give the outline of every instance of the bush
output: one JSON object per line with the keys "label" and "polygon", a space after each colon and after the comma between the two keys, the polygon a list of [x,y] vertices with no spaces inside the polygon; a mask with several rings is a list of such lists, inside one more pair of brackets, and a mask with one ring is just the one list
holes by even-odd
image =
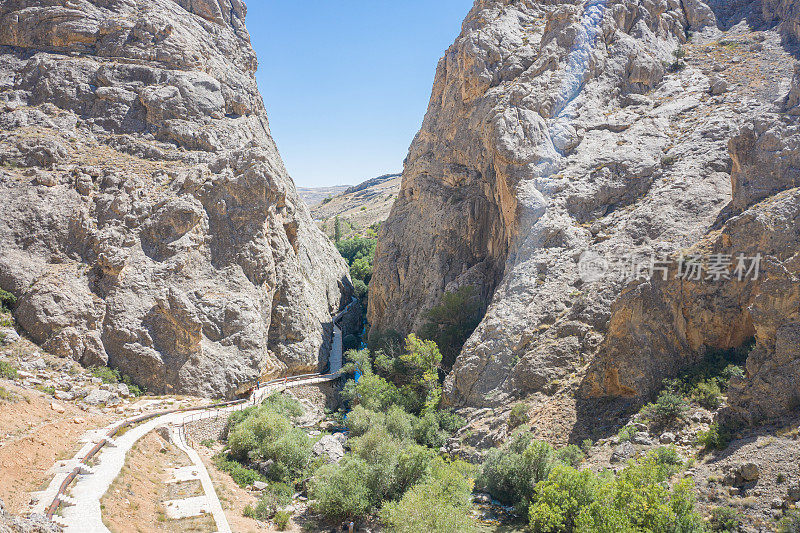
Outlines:
{"label": "bush", "polygon": [[517,433],[503,448],[490,450],[486,456],[479,479],[479,484],[494,497],[505,504],[517,506],[522,510],[526,510],[534,495],[536,483],[547,478],[555,461],[555,451],[547,442],[534,441],[530,435],[525,433]]}
{"label": "bush", "polygon": [[413,428],[413,436],[417,443],[431,448],[438,449],[444,446],[449,436],[446,432],[441,430],[439,424],[439,420],[434,412],[428,412],[421,417],[416,419]]}
{"label": "bush", "polygon": [[707,431],[702,431],[698,434],[697,441],[705,450],[723,450],[728,447],[731,439],[729,431],[718,423],[714,422]]}
{"label": "bush", "polygon": [[592,440],[590,439],[586,439],[582,441],[581,445],[581,449],[587,457],[589,455],[594,444]]}
{"label": "bush", "polygon": [[536,487],[536,500],[529,510],[529,522],[531,530],[542,533],[570,531],[576,531],[575,523],[582,511],[595,501],[600,483],[599,479],[589,470],[579,471],[572,467],[565,465],[556,465],[546,480],[539,482]]}
{"label": "bush", "polygon": [[381,511],[382,520],[389,530],[399,533],[414,533],[423,532],[438,533],[469,532],[475,530],[476,525],[470,516],[472,483],[470,479],[464,475],[464,468],[457,464],[448,464],[440,459],[436,459],[431,475],[405,493],[399,501],[387,503]]}
{"label": "bush", "polygon": [[529,414],[529,409],[527,405],[523,403],[517,403],[512,409],[509,415],[508,424],[511,429],[516,428],[524,424],[528,423],[530,419]]}
{"label": "bush", "polygon": [[18,377],[17,370],[12,366],[8,363],[4,361],[0,361],[0,378],[10,380],[16,380]]}
{"label": "bush", "polygon": [[146,393],[146,387],[136,385],[129,376],[121,374],[119,370],[109,367],[90,367],[90,372],[93,377],[101,379],[104,384],[115,384],[124,383],[128,388],[131,395],[135,397],[140,397]]}
{"label": "bush", "polygon": [[221,471],[228,473],[237,485],[243,488],[250,486],[256,481],[266,481],[266,478],[258,472],[245,466],[240,463],[232,460],[225,452],[214,456],[214,462],[217,468]]}
{"label": "bush", "polygon": [[[393,437],[400,440],[405,440],[411,438],[413,430],[414,417],[404,411],[401,407],[394,405],[389,410],[385,417],[385,426],[389,434]],[[438,421],[437,428],[438,430]]]}
{"label": "bush", "polygon": [[716,409],[722,404],[722,393],[718,384],[713,381],[703,381],[695,387],[692,394],[692,398],[700,405],[705,408],[711,410]]}
{"label": "bush", "polygon": [[17,301],[17,298],[11,293],[0,288],[0,311],[10,312]]}
{"label": "bush", "polygon": [[275,516],[274,519],[275,524],[278,531],[284,531],[288,526],[292,513],[286,509],[282,511],[278,511]]}
{"label": "bush", "polygon": [[729,507],[714,507],[711,511],[711,516],[709,522],[709,524],[711,531],[733,532],[738,531],[741,524],[741,520],[738,512],[736,509]]}
{"label": "bush", "polygon": [[370,428],[384,425],[385,415],[374,411],[370,411],[366,409],[361,405],[356,405],[346,417],[346,423],[352,437],[358,437],[364,435]]}
{"label": "bush", "polygon": [[679,468],[684,465],[683,459],[680,456],[674,446],[661,446],[651,452],[652,457],[656,465],[671,468],[669,467]]}
{"label": "bush", "polygon": [[688,408],[686,400],[678,393],[674,390],[669,388],[660,393],[656,401],[643,409],[643,414],[658,425],[665,425],[675,421],[683,417]]}
{"label": "bush", "polygon": [[556,453],[556,459],[562,463],[569,466],[576,467],[582,463],[585,457],[583,451],[576,445],[569,445],[560,449]]}
{"label": "bush", "polygon": [[466,420],[462,417],[450,411],[444,410],[436,411],[436,415],[438,419],[440,428],[451,436],[458,432],[462,428],[466,425]]}
{"label": "bush", "polygon": [[[656,533],[699,533],[704,530],[702,518],[695,509],[695,502],[692,483],[688,480],[683,480],[670,487],[667,482],[676,469],[659,463],[653,453],[630,464],[617,476],[609,478],[601,484],[596,492],[597,498],[587,507],[581,511],[575,522],[577,531],[595,533],[614,531],[648,531]],[[609,529],[609,524],[613,524],[613,529]]]}
{"label": "bush", "polygon": [[482,305],[473,286],[464,286],[453,292],[444,294],[440,303],[425,314],[426,324],[420,329],[419,334],[421,338],[435,341],[443,356],[443,367],[447,369],[451,368],[466,341],[479,324],[482,318]]}
{"label": "bush", "polygon": [[800,529],[800,510],[794,510],[789,512],[778,522],[777,533],[797,533]]}
{"label": "bush", "polygon": [[269,520],[275,516],[279,508],[287,505],[292,502],[294,492],[291,486],[281,483],[272,483],[264,492],[261,497],[255,508],[248,506],[244,513],[247,517],[263,521]]}
{"label": "bush", "polygon": [[618,432],[617,437],[620,443],[627,442],[631,440],[634,430],[632,426],[623,426]]}
{"label": "bush", "polygon": [[369,467],[362,459],[350,456],[346,456],[339,464],[331,464],[322,466],[316,473],[311,485],[310,496],[315,500],[313,504],[315,510],[321,513],[331,520],[338,520],[353,519],[366,515],[371,507],[371,494],[363,480],[369,475]]}
{"label": "bush", "polygon": [[435,342],[421,339],[412,334],[405,339],[405,349],[395,355],[384,352],[377,352],[375,360],[375,371],[391,382],[396,387],[398,392],[394,401],[401,404],[406,410],[414,414],[418,414],[424,410],[437,408],[441,397],[441,388],[438,381],[438,372],[441,365],[442,356]]}
{"label": "bush", "polygon": [[228,445],[230,457],[241,462],[272,462],[268,475],[273,481],[290,481],[300,475],[310,462],[312,443],[306,434],[301,430],[292,426],[288,419],[277,411],[279,407],[265,405],[249,412],[243,420],[235,424],[229,432]]}

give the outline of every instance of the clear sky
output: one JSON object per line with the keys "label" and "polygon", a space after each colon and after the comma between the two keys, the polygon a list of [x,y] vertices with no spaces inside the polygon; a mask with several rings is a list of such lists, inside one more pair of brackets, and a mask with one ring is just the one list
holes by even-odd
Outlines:
{"label": "clear sky", "polygon": [[357,183],[388,172],[400,172],[411,141],[421,125],[430,96],[437,61],[459,34],[462,23],[474,0],[248,0],[247,24],[259,61],[258,80],[270,121],[271,130],[286,165],[297,185],[310,187]]}

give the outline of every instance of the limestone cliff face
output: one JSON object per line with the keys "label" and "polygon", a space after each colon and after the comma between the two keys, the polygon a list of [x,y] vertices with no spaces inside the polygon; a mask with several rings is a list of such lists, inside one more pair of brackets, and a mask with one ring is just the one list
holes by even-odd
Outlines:
{"label": "limestone cliff face", "polygon": [[[515,397],[532,395],[544,404],[554,395],[572,402],[589,365],[613,343],[608,335],[627,320],[612,306],[629,283],[630,266],[691,247],[735,214],[740,216],[757,198],[730,205],[734,189],[740,199],[761,190],[761,199],[789,187],[797,167],[790,165],[763,178],[759,187],[742,186],[748,164],[729,154],[729,143],[768,113],[786,119],[798,103],[790,45],[797,14],[792,2],[703,2],[699,0],[526,1],[478,0],[467,17],[460,36],[439,63],[429,110],[406,160],[401,193],[380,235],[368,314],[374,331],[394,329],[404,334],[419,327],[424,311],[437,303],[444,293],[467,283],[481,289],[488,307],[484,320],[465,345],[445,383],[446,399],[456,406],[499,407]],[[587,276],[585,259],[599,256],[609,269],[601,277]],[[739,331],[727,337],[733,343],[750,334],[753,326],[744,319]],[[643,339],[627,337],[628,346],[642,348]],[[761,141],[765,152],[773,137],[765,132]],[[657,353],[663,346],[649,337]]]}
{"label": "limestone cliff face", "polygon": [[59,3],[42,0],[10,0],[0,3],[0,131],[0,285],[20,297],[15,314],[20,325],[49,351],[92,365],[111,364],[154,391],[231,395],[239,385],[262,376],[315,370],[326,365],[332,327],[331,316],[350,296],[346,264],[312,221],[284,167],[270,134],[266,114],[254,77],[257,62],[244,23],[246,8],[240,0],[81,0]]}

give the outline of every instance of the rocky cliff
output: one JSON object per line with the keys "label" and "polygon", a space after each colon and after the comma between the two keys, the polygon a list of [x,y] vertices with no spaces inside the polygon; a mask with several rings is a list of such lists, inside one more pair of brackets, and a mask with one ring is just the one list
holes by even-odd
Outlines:
{"label": "rocky cliff", "polygon": [[[426,118],[409,151],[400,194],[380,235],[369,303],[369,318],[374,332],[392,329],[405,333],[419,328],[424,313],[447,292],[467,284],[478,288],[488,307],[482,322],[467,342],[445,384],[446,398],[452,405],[475,408],[503,406],[511,399],[528,396],[566,432],[575,424],[576,396],[643,396],[678,367],[679,352],[693,362],[706,346],[733,346],[758,335],[760,345],[774,345],[781,326],[774,321],[776,310],[792,306],[791,294],[783,294],[780,303],[766,294],[768,282],[696,284],[696,298],[687,298],[678,285],[635,281],[657,262],[708,241],[733,254],[760,251],[774,259],[776,295],[792,284],[797,222],[789,189],[798,185],[795,124],[798,102],[793,40],[798,34],[795,2],[668,0],[516,1],[478,0],[465,20],[460,37],[440,61]],[[674,320],[679,309],[704,334],[685,343],[683,325]],[[759,357],[779,366],[772,347],[749,363],[748,388],[765,364],[754,362]],[[761,326],[744,311],[751,301],[771,310]]]}
{"label": "rocky cliff", "polygon": [[112,364],[152,391],[227,395],[258,376],[315,370],[325,365],[330,344],[331,314],[349,300],[351,290],[345,262],[313,223],[284,167],[270,133],[266,114],[254,77],[257,64],[244,23],[246,8],[240,0],[78,0],[65,2],[10,0],[0,3],[0,199],[0,286],[19,297],[14,316],[31,338],[51,352],[91,365]]}

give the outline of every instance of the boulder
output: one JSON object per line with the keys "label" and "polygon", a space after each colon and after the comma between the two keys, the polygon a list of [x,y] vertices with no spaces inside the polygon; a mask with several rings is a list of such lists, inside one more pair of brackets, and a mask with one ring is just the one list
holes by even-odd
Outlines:
{"label": "boulder", "polygon": [[321,457],[328,463],[338,463],[345,455],[344,444],[346,441],[346,436],[340,433],[335,433],[337,434],[323,436],[320,440],[315,443],[312,450],[315,455]]}
{"label": "boulder", "polygon": [[636,450],[631,442],[624,442],[614,448],[610,461],[613,463],[622,462],[632,458],[636,456]]}
{"label": "boulder", "polygon": [[110,391],[99,389],[95,389],[88,394],[83,400],[86,404],[95,406],[104,405],[108,407],[112,407],[117,405],[121,402],[118,396]]}

